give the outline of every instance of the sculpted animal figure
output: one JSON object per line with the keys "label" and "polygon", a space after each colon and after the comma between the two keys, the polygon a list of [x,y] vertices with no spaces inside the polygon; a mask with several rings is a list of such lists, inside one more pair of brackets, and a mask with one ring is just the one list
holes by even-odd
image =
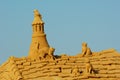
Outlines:
{"label": "sculpted animal figure", "polygon": [[54,54],[55,49],[51,47],[50,48],[46,47],[39,49],[38,53],[40,58],[46,58],[47,57],[52,58],[53,56],[53,52]]}
{"label": "sculpted animal figure", "polygon": [[92,55],[91,49],[88,47],[87,48],[87,43],[83,42],[82,45],[82,56],[88,56]]}
{"label": "sculpted animal figure", "polygon": [[86,65],[86,74],[91,74],[93,72],[93,68],[92,64],[91,64],[89,59],[87,59],[86,62],[87,62]]}
{"label": "sculpted animal figure", "polygon": [[80,72],[78,66],[75,66],[73,70],[72,71],[73,76],[76,77],[80,75]]}

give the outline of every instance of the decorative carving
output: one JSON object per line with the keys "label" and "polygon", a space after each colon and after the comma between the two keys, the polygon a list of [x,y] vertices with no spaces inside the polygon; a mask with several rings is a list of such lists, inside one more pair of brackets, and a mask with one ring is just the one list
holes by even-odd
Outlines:
{"label": "decorative carving", "polygon": [[91,64],[89,59],[86,59],[86,72],[84,73],[88,74],[92,74],[93,72],[93,68],[92,64]]}
{"label": "decorative carving", "polygon": [[55,49],[51,47],[50,48],[46,47],[44,48],[42,48],[38,50],[39,58],[47,58],[52,59],[53,57],[53,52],[54,54]]}
{"label": "decorative carving", "polygon": [[82,45],[82,56],[88,56],[92,55],[91,49],[88,47],[87,48],[87,43],[83,42]]}
{"label": "decorative carving", "polygon": [[80,72],[78,66],[75,66],[72,71],[73,77],[76,77],[80,75]]}

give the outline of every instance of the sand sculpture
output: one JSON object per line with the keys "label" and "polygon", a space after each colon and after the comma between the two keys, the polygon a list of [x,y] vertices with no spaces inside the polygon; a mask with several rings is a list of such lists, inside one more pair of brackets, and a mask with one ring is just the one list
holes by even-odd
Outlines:
{"label": "sand sculpture", "polygon": [[91,56],[92,54],[91,50],[87,45],[87,43],[83,42],[82,45],[82,56]]}
{"label": "sand sculpture", "polygon": [[72,70],[72,74],[74,78],[75,77],[80,76],[80,71],[78,67],[79,66],[75,66]]}
{"label": "sand sculpture", "polygon": [[42,21],[42,17],[38,10],[34,10],[34,19],[32,23],[32,29],[33,33],[32,35],[32,39],[28,56],[19,58],[12,56],[7,60],[4,64],[0,65],[0,80],[119,80],[120,78],[120,54],[114,49],[103,50],[99,52],[92,52],[90,48],[87,45],[87,43],[82,43],[82,50],[79,54],[74,56],[70,56],[65,54],[60,56],[61,55],[54,55],[55,48],[49,46],[48,41],[47,43],[46,35],[44,31],[44,22]]}
{"label": "sand sculpture", "polygon": [[89,59],[86,59],[86,72],[84,73],[88,74],[92,74],[93,72],[93,68],[92,64],[91,64]]}
{"label": "sand sculpture", "polygon": [[41,59],[46,58],[50,57],[48,58],[53,58],[53,54],[55,49],[51,47],[50,48],[46,38],[46,34],[44,32],[44,21],[43,23],[41,14],[39,14],[38,10],[34,10],[34,19],[32,23],[32,27],[33,31],[32,40],[30,48],[30,51],[28,57],[32,59],[36,59],[40,58]]}

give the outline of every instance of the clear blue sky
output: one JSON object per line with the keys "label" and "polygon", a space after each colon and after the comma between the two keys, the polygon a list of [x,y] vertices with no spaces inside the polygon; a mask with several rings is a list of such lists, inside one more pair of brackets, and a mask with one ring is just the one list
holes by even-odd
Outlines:
{"label": "clear blue sky", "polygon": [[120,51],[120,4],[120,0],[1,0],[0,3],[0,64],[7,60],[10,56],[14,56],[18,57],[27,56],[28,54],[29,48],[31,41],[32,28],[31,25],[33,18],[33,11],[34,9],[38,9],[42,15],[45,23],[45,31],[47,35],[47,39],[50,45],[57,49],[56,50],[55,54],[59,55],[63,53],[65,53],[69,55],[75,55],[80,52],[81,52],[81,43],[83,42],[87,42],[92,51],[99,51],[111,48],[115,48],[119,53]]}

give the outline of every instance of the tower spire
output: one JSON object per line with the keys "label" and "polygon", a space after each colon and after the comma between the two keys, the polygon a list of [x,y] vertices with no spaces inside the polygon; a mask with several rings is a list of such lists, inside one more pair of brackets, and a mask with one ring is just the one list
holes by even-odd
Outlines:
{"label": "tower spire", "polygon": [[34,11],[34,19],[32,23],[32,25],[37,24],[44,24],[43,20],[42,22],[42,17],[38,10],[36,8]]}

